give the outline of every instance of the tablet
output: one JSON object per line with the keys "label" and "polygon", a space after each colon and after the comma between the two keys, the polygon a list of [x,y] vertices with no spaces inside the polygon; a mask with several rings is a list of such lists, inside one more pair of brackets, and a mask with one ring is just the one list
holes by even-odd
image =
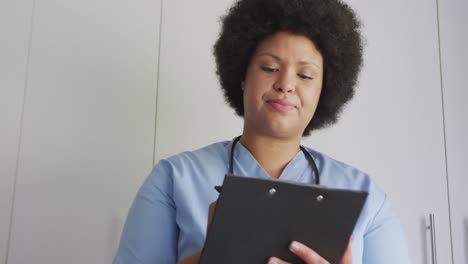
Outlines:
{"label": "tablet", "polygon": [[259,264],[265,264],[270,256],[275,256],[291,263],[304,263],[288,249],[290,242],[296,240],[310,247],[331,263],[339,263],[344,252],[367,196],[366,192],[327,188],[314,185],[308,185],[300,183],[254,178],[242,176],[226,175],[200,259],[201,264],[232,264],[236,263]]}

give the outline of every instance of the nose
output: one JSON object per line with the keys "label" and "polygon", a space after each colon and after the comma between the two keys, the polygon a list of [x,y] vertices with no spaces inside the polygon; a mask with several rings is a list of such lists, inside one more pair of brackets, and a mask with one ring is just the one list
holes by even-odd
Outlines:
{"label": "nose", "polygon": [[277,92],[284,93],[290,93],[294,91],[296,86],[294,75],[289,71],[284,71],[283,73],[279,74],[277,79],[274,84],[274,88]]}

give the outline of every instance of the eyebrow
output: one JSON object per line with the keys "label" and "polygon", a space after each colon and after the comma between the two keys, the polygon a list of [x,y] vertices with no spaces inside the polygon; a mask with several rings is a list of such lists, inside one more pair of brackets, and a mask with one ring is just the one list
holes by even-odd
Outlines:
{"label": "eyebrow", "polygon": [[[280,57],[269,52],[263,52],[255,56],[261,57],[259,56],[268,56],[273,58],[274,60],[278,61],[282,61],[282,59]],[[303,65],[313,65],[319,68],[321,67],[315,62],[314,61],[310,61],[300,60],[298,63],[298,64]]]}

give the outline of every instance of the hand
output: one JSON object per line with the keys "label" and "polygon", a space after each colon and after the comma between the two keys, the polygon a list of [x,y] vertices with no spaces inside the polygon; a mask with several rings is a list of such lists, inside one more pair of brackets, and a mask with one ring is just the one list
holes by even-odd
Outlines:
{"label": "hand", "polygon": [[189,257],[184,259],[177,264],[199,264],[201,253],[201,251],[197,251],[197,252]]}
{"label": "hand", "polygon": [[207,234],[209,230],[212,222],[215,209],[216,208],[217,200],[215,201],[214,202],[210,204],[209,209],[208,221],[207,226]]}
{"label": "hand", "polygon": [[[314,251],[308,247],[296,241],[293,241],[290,246],[289,249],[295,254],[308,264],[331,264]],[[348,244],[344,254],[339,264],[352,264],[351,245],[352,237],[348,243]],[[291,264],[280,259],[275,257],[271,257],[268,262],[268,264]]]}
{"label": "hand", "polygon": [[[186,258],[178,263],[179,264],[199,264],[200,259],[201,255],[201,251],[197,251],[196,253],[187,258]],[[216,206],[217,200],[216,201],[210,204],[209,209],[208,219],[207,230],[207,234],[212,222],[214,211]]]}

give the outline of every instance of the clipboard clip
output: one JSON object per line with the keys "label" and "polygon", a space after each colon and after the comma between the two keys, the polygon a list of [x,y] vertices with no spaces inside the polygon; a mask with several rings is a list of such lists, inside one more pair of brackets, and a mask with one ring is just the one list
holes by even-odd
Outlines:
{"label": "clipboard clip", "polygon": [[[315,201],[317,205],[322,203],[325,198],[322,194],[317,195],[317,196]],[[271,196],[275,195],[277,191],[275,188],[270,188],[268,192]],[[223,187],[221,186],[214,186],[214,189],[219,193],[221,193]]]}

